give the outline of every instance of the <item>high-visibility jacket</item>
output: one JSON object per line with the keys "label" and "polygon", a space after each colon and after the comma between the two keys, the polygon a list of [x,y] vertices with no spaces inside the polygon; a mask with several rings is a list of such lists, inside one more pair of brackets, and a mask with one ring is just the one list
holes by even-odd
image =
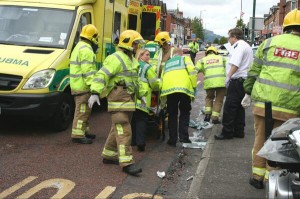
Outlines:
{"label": "high-visibility jacket", "polygon": [[75,47],[71,55],[70,62],[70,83],[71,89],[73,94],[88,93],[90,92],[90,86],[92,82],[93,78],[97,71],[96,64],[96,58],[94,53],[90,44],[89,44],[84,41],[79,41],[77,45]]}
{"label": "high-visibility jacket", "polygon": [[190,42],[189,45],[190,51],[194,53],[197,53],[199,50],[199,44],[196,42]]}
{"label": "high-visibility jacket", "polygon": [[[102,68],[97,72],[91,85],[91,92],[96,93],[100,95],[103,91],[106,91],[108,102],[108,111],[135,111],[135,97],[140,98],[147,94],[147,90],[146,90],[139,86],[140,83],[138,79],[138,71],[139,63],[133,56],[131,60],[130,57],[121,50],[120,50],[107,57],[104,61]],[[125,92],[119,93],[115,93],[116,90],[119,90],[120,86]]]}
{"label": "high-visibility jacket", "polygon": [[300,61],[299,57],[300,53],[299,49],[300,43],[300,37],[292,34],[283,34],[265,40],[259,47],[255,55],[253,63],[248,72],[248,76],[244,83],[244,89],[247,94],[251,94],[251,98],[256,101],[253,111],[254,114],[264,116],[264,101],[272,101],[272,114],[273,118],[284,121],[293,117],[299,117],[300,109]]}
{"label": "high-visibility jacket", "polygon": [[159,46],[157,42],[151,41],[147,42],[147,43],[144,48],[148,50],[150,53],[150,58],[154,58],[155,53],[159,50]]}
{"label": "high-visibility jacket", "polygon": [[205,90],[214,88],[218,88],[225,87],[226,73],[225,69],[226,67],[226,59],[219,55],[211,54],[208,55],[197,62],[196,66],[195,66],[198,71],[198,72],[202,72],[204,75],[204,80],[203,85]]}
{"label": "high-visibility jacket", "polygon": [[157,78],[157,75],[154,70],[152,66],[146,62],[140,61],[139,76],[141,83],[141,87],[142,85],[143,89],[148,91],[146,97],[147,102],[146,106],[143,106],[140,99],[137,99],[136,104],[136,108],[149,114],[151,101],[151,96],[152,90],[157,91],[159,90],[160,83],[160,79]]}
{"label": "high-visibility jacket", "polygon": [[174,56],[174,57],[168,60],[165,65],[162,72],[162,80],[161,97],[174,93],[184,93],[188,95],[189,95],[193,100],[195,96],[194,89],[196,88],[197,84],[197,72],[189,56]]}

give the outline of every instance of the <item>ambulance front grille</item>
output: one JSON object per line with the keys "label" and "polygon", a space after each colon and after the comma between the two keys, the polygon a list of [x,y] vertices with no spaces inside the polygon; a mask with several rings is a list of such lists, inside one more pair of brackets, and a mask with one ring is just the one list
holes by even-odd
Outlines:
{"label": "ambulance front grille", "polygon": [[18,86],[22,79],[22,76],[12,75],[4,74],[0,74],[0,91],[8,91],[13,90]]}

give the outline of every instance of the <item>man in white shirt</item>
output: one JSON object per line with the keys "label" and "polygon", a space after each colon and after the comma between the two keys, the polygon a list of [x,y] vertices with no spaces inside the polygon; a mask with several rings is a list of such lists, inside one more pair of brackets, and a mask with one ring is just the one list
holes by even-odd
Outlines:
{"label": "man in white shirt", "polygon": [[222,131],[220,135],[215,135],[215,139],[217,140],[232,139],[233,137],[244,138],[245,116],[245,111],[241,104],[241,102],[245,94],[243,86],[243,82],[247,76],[247,72],[252,62],[253,58],[253,53],[251,48],[248,43],[243,40],[243,31],[238,28],[234,28],[228,31],[229,38],[229,42],[233,47],[231,56],[229,60],[230,68],[229,72],[227,73],[226,82],[227,92],[226,99],[223,110],[222,124],[223,126]]}

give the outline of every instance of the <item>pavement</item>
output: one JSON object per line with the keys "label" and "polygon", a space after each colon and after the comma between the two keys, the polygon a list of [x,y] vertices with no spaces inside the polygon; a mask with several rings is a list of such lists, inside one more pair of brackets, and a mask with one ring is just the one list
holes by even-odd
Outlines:
{"label": "pavement", "polygon": [[249,185],[249,180],[251,173],[251,152],[254,141],[253,116],[249,107],[246,111],[246,117],[245,138],[236,138],[228,140],[215,140],[214,135],[219,134],[223,128],[221,124],[214,125],[212,128],[206,130],[209,135],[208,140],[192,182],[188,193],[187,198],[207,199],[211,198],[215,199],[222,198],[230,199],[237,198],[265,198],[265,190],[259,190]]}

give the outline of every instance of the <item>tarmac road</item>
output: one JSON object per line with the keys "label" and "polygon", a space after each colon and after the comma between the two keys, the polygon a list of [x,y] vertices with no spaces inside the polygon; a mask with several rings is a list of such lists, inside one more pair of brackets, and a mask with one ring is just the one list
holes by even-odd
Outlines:
{"label": "tarmac road", "polygon": [[[53,196],[55,198],[97,198],[152,198],[155,194],[155,198],[184,198],[189,189],[192,180],[185,180],[195,173],[201,157],[201,150],[189,149],[184,149],[179,145],[175,148],[168,146],[166,143],[156,139],[156,128],[149,128],[147,140],[146,152],[142,153],[133,148],[133,155],[137,164],[143,168],[143,173],[138,177],[129,176],[122,172],[121,167],[114,165],[106,165],[102,164],[102,159],[100,155],[110,128],[110,115],[105,111],[94,110],[90,122],[91,128],[97,136],[93,144],[89,145],[73,144],[70,137],[71,127],[62,132],[54,133],[47,129],[47,127],[41,123],[33,122],[29,120],[19,120],[12,118],[2,118],[0,115],[0,198],[49,198]],[[200,108],[204,104],[199,101],[196,104],[191,118],[198,117]],[[163,180],[157,176],[156,171],[163,171],[167,172],[167,176]],[[192,134],[194,130],[190,129]]]}

